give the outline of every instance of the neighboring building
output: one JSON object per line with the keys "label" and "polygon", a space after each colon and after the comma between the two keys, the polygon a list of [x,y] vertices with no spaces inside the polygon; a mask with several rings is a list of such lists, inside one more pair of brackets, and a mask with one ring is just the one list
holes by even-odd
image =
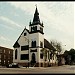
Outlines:
{"label": "neighboring building", "polygon": [[[44,48],[46,48],[49,52],[48,54],[47,52],[47,58],[46,63],[47,61],[46,65],[48,66],[49,61],[50,63],[50,51],[48,50],[55,50],[53,46],[44,38],[44,34],[43,29],[44,28],[43,23],[40,22],[39,14],[36,6],[35,14],[34,15],[33,22],[30,22],[29,25],[29,30],[25,28],[17,40],[13,46],[14,47],[13,56],[13,62],[15,62],[21,65],[26,66],[33,66],[31,65],[38,66],[43,66],[44,61],[44,57],[42,51],[40,51]],[[56,60],[55,56],[56,57],[55,55],[53,61],[54,59],[56,62],[55,58]]]}
{"label": "neighboring building", "polygon": [[13,49],[8,48],[0,46],[0,64],[1,66],[5,66],[12,63],[13,61]]}

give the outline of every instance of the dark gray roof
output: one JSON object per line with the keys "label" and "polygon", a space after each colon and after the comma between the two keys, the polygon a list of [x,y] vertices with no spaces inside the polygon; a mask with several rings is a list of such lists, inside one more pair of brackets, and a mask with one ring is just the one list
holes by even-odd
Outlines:
{"label": "dark gray roof", "polygon": [[42,26],[43,28],[43,23],[40,22],[39,13],[37,8],[37,6],[34,14],[33,20],[32,24],[31,21],[29,26],[37,25],[38,24]]}
{"label": "dark gray roof", "polygon": [[53,51],[57,50],[45,39],[44,40],[44,47],[50,49],[51,50],[55,50]]}
{"label": "dark gray roof", "polygon": [[20,47],[19,42],[18,44],[17,40],[13,46],[15,48],[16,48]]}

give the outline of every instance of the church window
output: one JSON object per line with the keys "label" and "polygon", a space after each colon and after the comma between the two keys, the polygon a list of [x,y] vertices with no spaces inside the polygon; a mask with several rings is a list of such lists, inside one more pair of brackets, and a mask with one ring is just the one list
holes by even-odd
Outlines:
{"label": "church window", "polygon": [[26,36],[26,33],[24,33],[24,36]]}
{"label": "church window", "polygon": [[15,51],[15,59],[17,59],[17,48]]}
{"label": "church window", "polygon": [[31,45],[32,43],[32,47],[36,47],[36,41],[32,41]]}
{"label": "church window", "polygon": [[41,53],[40,56],[41,59],[43,59],[43,53]]}
{"label": "church window", "polygon": [[43,28],[40,27],[40,31],[43,32]]}
{"label": "church window", "polygon": [[52,59],[52,52],[50,55],[50,59]]}
{"label": "church window", "polygon": [[40,47],[43,48],[43,42],[40,41]]}
{"label": "church window", "polygon": [[30,50],[30,52],[37,52],[37,49],[33,50]]}
{"label": "church window", "polygon": [[37,31],[37,26],[36,27],[35,25],[34,30]]}
{"label": "church window", "polygon": [[33,27],[31,27],[31,31],[34,32],[32,31],[37,31],[37,26]]}
{"label": "church window", "polygon": [[24,60],[28,60],[29,58],[29,54],[21,54],[21,58],[19,59]]}
{"label": "church window", "polygon": [[21,46],[21,50],[29,50],[29,45],[25,45],[27,46]]}

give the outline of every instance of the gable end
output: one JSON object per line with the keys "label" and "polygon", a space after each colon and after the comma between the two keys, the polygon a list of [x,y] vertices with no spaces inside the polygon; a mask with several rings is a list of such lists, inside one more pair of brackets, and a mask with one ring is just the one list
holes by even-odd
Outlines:
{"label": "gable end", "polygon": [[12,46],[15,48],[19,48],[20,46],[18,42],[16,40],[16,43]]}

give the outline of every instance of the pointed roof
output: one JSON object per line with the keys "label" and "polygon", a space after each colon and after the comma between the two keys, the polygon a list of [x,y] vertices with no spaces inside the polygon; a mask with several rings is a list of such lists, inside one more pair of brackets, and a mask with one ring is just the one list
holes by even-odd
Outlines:
{"label": "pointed roof", "polygon": [[18,44],[17,40],[13,46],[15,48],[16,48],[20,47],[19,42]]}
{"label": "pointed roof", "polygon": [[44,25],[40,22],[39,13],[37,8],[37,4],[36,6],[35,13],[34,12],[33,22],[31,23],[30,21],[30,26],[33,25],[40,24],[42,26]]}
{"label": "pointed roof", "polygon": [[13,46],[15,48],[20,47],[19,43],[18,42],[18,41],[25,30],[29,33],[29,31],[30,30],[26,29],[26,26],[23,31],[17,40]]}
{"label": "pointed roof", "polygon": [[23,31],[17,40],[17,42],[25,30],[29,33],[29,30],[25,27]]}
{"label": "pointed roof", "polygon": [[44,37],[44,47],[54,51],[56,51],[56,49],[48,42],[50,41],[47,41]]}
{"label": "pointed roof", "polygon": [[40,23],[39,15],[38,10],[36,5],[36,9],[34,14],[33,23],[37,23],[35,22]]}

